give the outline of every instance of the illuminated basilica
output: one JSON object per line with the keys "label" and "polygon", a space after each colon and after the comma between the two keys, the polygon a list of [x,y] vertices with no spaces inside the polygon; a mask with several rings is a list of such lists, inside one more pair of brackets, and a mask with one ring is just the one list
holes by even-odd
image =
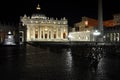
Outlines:
{"label": "illuminated basilica", "polygon": [[[55,41],[53,42],[59,41],[78,41],[96,41],[96,38],[97,36],[93,34],[95,30],[98,25],[98,20],[92,18],[86,17],[82,17],[82,21],[75,23],[73,29],[72,27],[72,31],[68,33],[68,20],[64,17],[60,19],[60,20],[56,18],[56,19],[48,17],[45,16],[45,15],[38,13],[34,14],[30,15],[32,16],[23,15],[25,16],[20,17],[21,25],[19,28],[19,37],[20,42],[38,41]],[[120,42],[120,27],[119,29],[120,21],[120,14],[115,14],[114,17],[114,19],[110,20],[103,21],[104,31],[104,36],[103,34],[104,41],[109,42]],[[36,6],[37,11],[40,11],[40,8],[39,3],[37,7]]]}
{"label": "illuminated basilica", "polygon": [[[25,38],[24,40],[25,37],[24,37],[26,33],[26,41],[28,42],[29,41],[67,41],[68,39],[67,40],[68,30],[68,22],[66,18],[64,17],[59,20],[56,18],[57,19],[46,17],[45,15],[41,14],[37,14],[39,13],[35,14],[34,14],[31,16],[24,15],[24,16],[20,18],[21,22],[23,27],[26,27],[26,32],[25,34],[24,31],[21,30],[19,31],[20,35],[20,41],[23,42],[24,42]],[[35,8],[39,11],[40,10],[40,6],[38,3],[38,6]]]}

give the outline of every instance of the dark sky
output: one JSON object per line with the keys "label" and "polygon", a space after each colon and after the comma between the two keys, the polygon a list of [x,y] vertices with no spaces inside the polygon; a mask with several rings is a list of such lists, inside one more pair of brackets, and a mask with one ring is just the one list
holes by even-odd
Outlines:
{"label": "dark sky", "polygon": [[[34,13],[35,13],[35,8],[38,3],[40,4],[41,9],[41,13],[47,15],[45,16],[57,18],[66,17],[68,20],[70,25],[71,25],[76,22],[78,22],[80,21],[82,16],[87,16],[92,18],[96,18],[97,20],[97,16],[98,12],[97,14],[98,9],[97,11],[98,4],[97,0],[14,0],[16,1],[11,0],[7,1],[9,0],[3,0],[3,1],[1,0],[0,5],[0,21],[11,22],[13,23],[14,21],[15,23],[19,22],[19,18],[25,14],[30,15]],[[104,20],[111,19],[113,18],[112,14],[120,13],[120,1],[118,0],[103,0],[103,14]]]}

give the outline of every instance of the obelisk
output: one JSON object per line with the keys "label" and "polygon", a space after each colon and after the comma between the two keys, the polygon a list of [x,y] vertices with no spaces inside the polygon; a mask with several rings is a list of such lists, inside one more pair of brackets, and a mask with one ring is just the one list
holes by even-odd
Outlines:
{"label": "obelisk", "polygon": [[101,33],[99,37],[99,41],[102,42],[103,42],[103,13],[102,4],[102,0],[98,0],[98,29]]}

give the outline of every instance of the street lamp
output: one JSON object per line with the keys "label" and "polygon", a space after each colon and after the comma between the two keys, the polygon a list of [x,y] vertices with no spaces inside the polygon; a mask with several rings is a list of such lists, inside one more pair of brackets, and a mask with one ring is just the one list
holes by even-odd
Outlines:
{"label": "street lamp", "polygon": [[98,36],[102,33],[100,31],[96,30],[93,32],[94,37],[95,36]]}
{"label": "street lamp", "polygon": [[93,36],[95,40],[93,41],[98,41],[98,37],[102,34],[101,33],[100,31],[96,29],[96,30],[93,31]]}

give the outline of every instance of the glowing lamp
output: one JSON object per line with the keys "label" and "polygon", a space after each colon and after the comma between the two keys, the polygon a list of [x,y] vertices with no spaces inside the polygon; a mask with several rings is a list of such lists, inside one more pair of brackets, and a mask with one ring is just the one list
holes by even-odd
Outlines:
{"label": "glowing lamp", "polygon": [[98,36],[102,33],[101,32],[97,30],[96,29],[93,33],[93,35]]}

